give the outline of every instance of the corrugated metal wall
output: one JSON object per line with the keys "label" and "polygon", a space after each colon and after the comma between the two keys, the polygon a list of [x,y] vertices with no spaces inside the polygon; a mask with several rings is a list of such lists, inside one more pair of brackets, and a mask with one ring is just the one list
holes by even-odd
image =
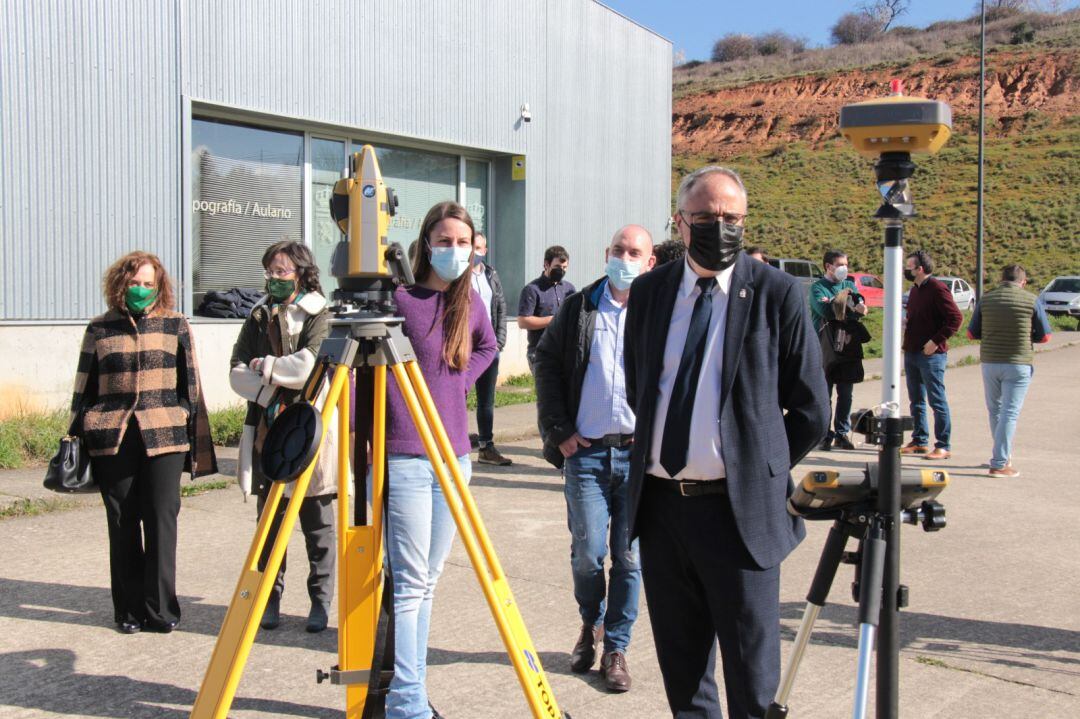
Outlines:
{"label": "corrugated metal wall", "polygon": [[101,311],[100,280],[107,265],[126,251],[138,248],[157,253],[169,267],[179,268],[179,161],[180,103],[178,81],[176,8],[173,3],[94,0],[0,2],[0,297],[0,319],[82,319]]}
{"label": "corrugated metal wall", "polygon": [[[618,225],[638,221],[659,234],[669,213],[671,44],[591,0],[405,0],[378,3],[341,0],[175,0],[171,2],[56,0],[48,2],[2,2],[0,64],[3,98],[0,113],[0,230],[3,234],[0,319],[57,319],[87,317],[101,308],[96,289],[106,262],[129,248],[153,249],[181,276],[180,200],[182,95],[195,102],[528,157],[526,247],[511,274],[528,278],[538,273],[544,246],[564,243],[573,255],[571,277],[580,281],[602,272],[602,248]],[[524,124],[518,115],[528,101],[534,120]]]}

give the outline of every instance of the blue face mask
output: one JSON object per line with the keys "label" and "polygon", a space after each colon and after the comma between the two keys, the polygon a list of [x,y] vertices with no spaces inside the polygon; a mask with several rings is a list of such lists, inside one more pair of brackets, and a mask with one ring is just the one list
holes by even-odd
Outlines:
{"label": "blue face mask", "polygon": [[431,252],[431,266],[444,282],[452,282],[462,275],[470,266],[471,247],[432,247]]}
{"label": "blue face mask", "polygon": [[605,271],[608,278],[612,286],[619,291],[623,291],[629,288],[633,280],[640,274],[641,268],[641,262],[630,262],[614,256],[610,256]]}

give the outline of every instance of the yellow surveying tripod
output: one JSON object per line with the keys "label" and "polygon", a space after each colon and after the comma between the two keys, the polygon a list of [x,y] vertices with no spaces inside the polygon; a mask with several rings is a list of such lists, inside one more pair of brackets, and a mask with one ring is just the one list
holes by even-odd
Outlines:
{"label": "yellow surveying tripod", "polygon": [[[317,363],[303,390],[303,400],[287,408],[271,425],[262,449],[262,471],[273,483],[191,715],[192,719],[224,719],[229,711],[275,578],[335,409],[339,426],[338,473],[338,663],[328,674],[318,670],[316,679],[346,686],[346,718],[366,719],[382,712],[371,699],[385,686],[384,653],[392,653],[385,640],[392,588],[384,564],[383,506],[386,488],[385,418],[388,368],[393,374],[435,472],[534,719],[570,719],[557,704],[504,573],[463,476],[448,437],[393,303],[394,286],[414,281],[400,246],[387,244],[387,229],[397,201],[391,189],[384,186],[373,147],[366,146],[351,158],[350,176],[336,183],[330,211],[347,237],[334,252],[332,274],[339,279],[329,337],[321,344]],[[353,464],[354,516],[349,518],[349,453],[350,377],[356,369],[356,391],[370,410],[357,401],[355,454]],[[287,482],[296,481],[273,545],[266,548],[272,521]],[[370,431],[370,496],[366,480],[368,427]],[[320,410],[316,406],[327,381],[330,385]]]}

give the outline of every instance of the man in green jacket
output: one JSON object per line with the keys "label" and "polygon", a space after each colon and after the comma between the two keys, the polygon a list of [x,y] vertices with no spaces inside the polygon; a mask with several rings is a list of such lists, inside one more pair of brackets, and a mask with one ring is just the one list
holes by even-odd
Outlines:
{"label": "man in green jacket", "polygon": [[969,338],[981,340],[980,355],[985,395],[993,441],[993,450],[989,465],[989,476],[1012,478],[1021,475],[1011,464],[1012,439],[1033,372],[1033,343],[1049,342],[1051,331],[1046,315],[1033,294],[1023,289],[1026,284],[1026,273],[1022,265],[1007,265],[1002,271],[1000,285],[985,294],[976,307],[968,329]]}
{"label": "man in green jacket", "polygon": [[[847,279],[848,269],[848,260],[845,253],[837,249],[831,249],[825,252],[823,259],[825,275],[813,283],[810,288],[809,303],[813,323],[816,331],[820,333],[824,324],[830,319],[834,319],[833,300],[843,290],[848,290],[855,303],[853,310],[859,315],[866,315],[867,308],[863,297],[859,294],[853,280]],[[850,430],[850,415],[852,403],[853,383],[843,382],[827,382],[831,402],[834,386],[836,393],[836,404],[832,430],[823,439],[819,449],[827,451],[832,448],[851,450],[856,449],[849,436]]]}

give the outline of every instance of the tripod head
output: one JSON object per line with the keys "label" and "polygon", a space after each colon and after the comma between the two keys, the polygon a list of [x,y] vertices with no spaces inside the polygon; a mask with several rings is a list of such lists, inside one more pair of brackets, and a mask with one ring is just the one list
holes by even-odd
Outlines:
{"label": "tripod head", "polygon": [[393,291],[397,285],[414,283],[412,270],[400,245],[388,242],[389,219],[396,214],[398,199],[393,190],[384,184],[374,147],[366,145],[350,157],[349,175],[337,181],[330,202],[331,215],[345,236],[336,247],[331,260],[331,275],[338,279],[339,288],[333,293],[335,315],[386,316],[394,314]]}

